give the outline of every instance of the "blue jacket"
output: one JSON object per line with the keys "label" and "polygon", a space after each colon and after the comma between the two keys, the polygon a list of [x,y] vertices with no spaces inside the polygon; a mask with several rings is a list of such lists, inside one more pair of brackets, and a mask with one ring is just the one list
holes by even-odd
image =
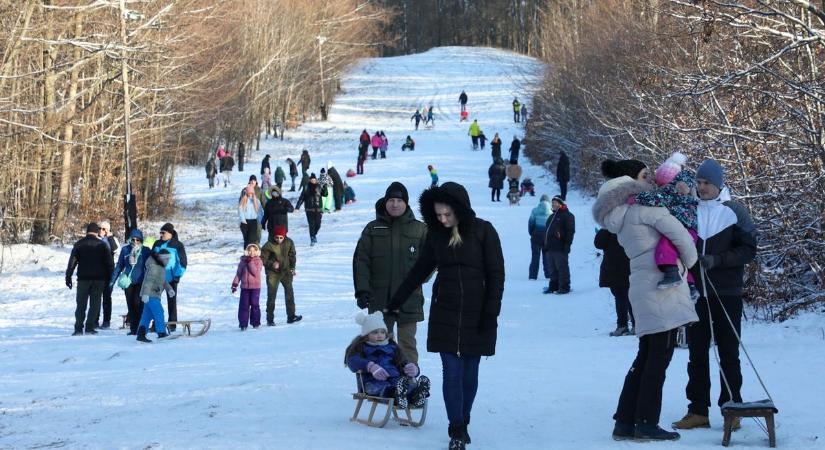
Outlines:
{"label": "blue jacket", "polygon": [[528,223],[528,232],[532,237],[533,231],[542,231],[545,229],[546,223],[552,212],[551,204],[547,201],[540,201],[538,205],[532,210]]}
{"label": "blue jacket", "polygon": [[369,362],[373,362],[377,364],[387,371],[389,378],[394,378],[400,376],[399,368],[395,366],[394,360],[397,349],[397,344],[391,342],[384,345],[374,345],[364,344],[362,352],[354,354],[347,359],[347,366],[354,372],[361,370],[363,373],[365,383],[373,380],[371,373],[367,371],[367,366]]}
{"label": "blue jacket", "polygon": [[187,259],[184,245],[178,239],[177,231],[173,231],[173,237],[167,241],[157,240],[153,246],[152,252],[159,253],[161,249],[167,249],[171,255],[169,262],[165,267],[166,273],[166,281],[170,282],[178,280],[184,275],[187,265]]}
{"label": "blue jacket", "polygon": [[151,250],[141,245],[141,249],[134,269],[129,262],[129,257],[133,249],[132,238],[139,238],[142,242],[144,237],[141,231],[137,229],[133,229],[129,236],[129,245],[123,246],[109,283],[113,286],[121,272],[126,272],[130,276],[133,285],[139,285],[143,282],[145,267],[145,263],[150,254]]}

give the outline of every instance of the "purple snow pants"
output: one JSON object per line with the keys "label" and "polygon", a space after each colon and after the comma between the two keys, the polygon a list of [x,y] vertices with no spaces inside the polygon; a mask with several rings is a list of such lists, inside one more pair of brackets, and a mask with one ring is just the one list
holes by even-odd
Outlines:
{"label": "purple snow pants", "polygon": [[[658,266],[667,265],[677,265],[679,257],[679,252],[672,242],[666,237],[662,235],[659,240],[655,249],[655,261]],[[696,231],[688,228],[687,229],[691,236],[694,243],[698,240],[698,235]],[[688,272],[687,277],[687,281],[692,284],[695,281],[692,274]]]}
{"label": "purple snow pants", "polygon": [[250,323],[254,327],[260,326],[261,322],[261,314],[259,304],[260,289],[246,289],[242,288],[240,296],[238,315],[239,324],[240,328],[246,328]]}

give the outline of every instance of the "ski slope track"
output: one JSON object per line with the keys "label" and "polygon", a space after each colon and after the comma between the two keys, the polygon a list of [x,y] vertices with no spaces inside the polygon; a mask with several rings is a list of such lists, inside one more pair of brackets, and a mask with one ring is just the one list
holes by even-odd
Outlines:
{"label": "ski slope track", "polygon": [[[593,246],[594,226],[590,211],[593,199],[574,190],[569,193],[570,210],[576,215],[577,231],[570,259],[573,293],[565,296],[542,295],[543,281],[528,281],[530,250],[526,220],[542,193],[558,193],[552,171],[522,161],[525,173],[535,181],[538,196],[524,198],[519,206],[490,202],[487,173],[491,150],[472,152],[466,123],[458,123],[460,90],[468,91],[470,120],[477,119],[489,140],[499,131],[505,153],[514,135],[523,137],[523,128],[511,120],[513,96],[525,103],[541,78],[545,66],[529,58],[495,49],[446,47],[411,56],[363,60],[347,74],[326,122],[310,123],[288,132],[285,140],[265,139],[228,188],[208,189],[202,166],[179,168],[174,182],[180,207],[174,216],[140,226],[146,235],[156,235],[162,222],[173,222],[189,255],[189,267],[178,289],[180,319],[212,318],[212,329],[201,339],[178,339],[162,345],[138,343],[123,330],[102,330],[98,336],[72,337],[74,296],[62,283],[70,248],[19,245],[3,248],[0,299],[0,448],[168,449],[446,449],[447,421],[442,395],[439,355],[426,352],[426,320],[417,328],[422,372],[434,381],[427,424],[416,430],[391,423],[381,430],[350,423],[356,379],[343,364],[343,350],[358,332],[350,259],[363,226],[375,216],[374,204],[392,180],[405,183],[418,218],[417,196],[431,183],[426,167],[433,163],[442,181],[456,181],[467,186],[476,213],[494,224],[502,240],[506,264],[506,280],[496,355],[481,361],[479,387],[470,429],[473,450],[493,449],[720,448],[722,419],[717,408],[712,408],[711,429],[683,432],[680,442],[641,444],[611,440],[612,419],[622,382],[636,351],[636,337],[608,337],[616,322],[610,291],[598,288],[599,259]],[[274,165],[309,149],[315,174],[330,160],[342,175],[355,165],[358,135],[364,127],[371,133],[384,129],[390,143],[387,160],[366,161],[365,174],[349,179],[359,199],[339,212],[324,215],[318,245],[310,248],[304,211],[290,215],[290,233],[297,246],[296,303],[302,322],[287,326],[281,289],[276,306],[276,326],[240,332],[237,323],[238,296],[229,292],[242,247],[236,212],[238,195],[250,174],[259,174],[260,160],[269,153]],[[745,341],[778,406],[778,445],[788,449],[825,448],[821,405],[825,404],[825,333],[821,316],[809,314],[781,324],[743,323]],[[661,423],[666,429],[686,412],[685,394],[687,351],[677,350],[667,375]],[[731,440],[736,449],[767,447],[767,437],[751,420]],[[416,107],[435,106],[435,129],[414,131],[410,118]],[[745,360],[743,396],[747,401],[765,398],[752,371]],[[122,290],[115,287],[113,326],[126,311]],[[417,141],[415,152],[399,151],[407,133]],[[712,399],[719,394],[718,374],[712,373]],[[423,287],[429,304],[430,285]],[[265,311],[265,288],[260,303]]]}

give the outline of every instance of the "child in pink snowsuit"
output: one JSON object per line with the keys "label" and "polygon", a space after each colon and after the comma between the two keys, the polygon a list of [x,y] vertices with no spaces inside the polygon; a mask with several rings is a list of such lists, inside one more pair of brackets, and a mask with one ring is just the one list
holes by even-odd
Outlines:
{"label": "child in pink snowsuit", "polygon": [[[695,177],[693,172],[683,168],[687,158],[682,153],[676,152],[661,165],[655,172],[655,182],[659,187],[654,190],[640,193],[635,196],[635,203],[647,206],[660,206],[665,207],[685,226],[695,242],[698,238],[697,231],[697,217],[696,212],[698,201],[695,195]],[[660,289],[667,289],[679,286],[683,281],[677,265],[679,257],[678,251],[671,241],[662,235],[655,249],[655,261],[664,276],[657,286]],[[697,298],[698,293],[695,289],[693,275],[688,271],[687,280],[690,286],[692,298]]]}
{"label": "child in pink snowsuit", "polygon": [[254,243],[250,243],[246,248],[245,255],[242,256],[237,268],[236,275],[233,280],[231,289],[232,293],[236,293],[239,283],[241,286],[241,290],[238,313],[239,327],[243,332],[251,322],[254,329],[260,327],[261,317],[259,302],[261,282],[262,261],[260,257],[260,249],[258,245]]}

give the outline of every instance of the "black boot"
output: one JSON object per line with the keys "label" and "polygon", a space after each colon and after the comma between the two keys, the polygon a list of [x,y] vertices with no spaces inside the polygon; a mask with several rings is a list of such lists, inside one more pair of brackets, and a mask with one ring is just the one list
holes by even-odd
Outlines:
{"label": "black boot", "polygon": [[136,340],[139,341],[147,343],[151,343],[152,341],[147,338],[146,335],[146,328],[142,326],[140,326],[137,332],[137,336]]}
{"label": "black boot", "polygon": [[633,423],[621,422],[617,420],[614,427],[612,434],[613,439],[618,441],[623,440],[630,440],[634,439],[635,435],[635,427]]}
{"label": "black boot", "polygon": [[667,440],[674,441],[680,439],[680,434],[676,432],[669,432],[659,427],[658,424],[648,424],[640,423],[635,425],[634,440],[637,441],[663,441]]}
{"label": "black boot", "polygon": [[466,450],[466,443],[464,439],[466,432],[466,426],[462,425],[452,426],[452,425],[448,427],[448,433],[451,439],[449,445],[449,450]]}
{"label": "black boot", "polygon": [[677,266],[673,265],[662,265],[664,266],[659,266],[662,271],[664,275],[663,279],[657,284],[657,288],[661,290],[669,289],[681,285],[682,281],[679,271]]}
{"label": "black boot", "polygon": [[464,438],[465,442],[467,445],[471,444],[471,439],[469,434],[468,433],[468,428],[470,421],[470,417],[471,416],[467,415],[464,420]]}

